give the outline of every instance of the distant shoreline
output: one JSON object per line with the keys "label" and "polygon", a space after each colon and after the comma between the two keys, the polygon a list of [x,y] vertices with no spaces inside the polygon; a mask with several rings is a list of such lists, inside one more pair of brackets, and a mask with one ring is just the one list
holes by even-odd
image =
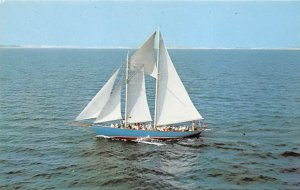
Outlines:
{"label": "distant shoreline", "polygon": [[[71,46],[17,46],[11,45],[13,46],[6,46],[0,45],[0,49],[138,49],[134,47],[89,47]],[[221,47],[217,48],[210,48],[202,47],[188,48],[174,47],[170,47],[167,49],[182,50],[300,50],[300,48],[225,48]]]}

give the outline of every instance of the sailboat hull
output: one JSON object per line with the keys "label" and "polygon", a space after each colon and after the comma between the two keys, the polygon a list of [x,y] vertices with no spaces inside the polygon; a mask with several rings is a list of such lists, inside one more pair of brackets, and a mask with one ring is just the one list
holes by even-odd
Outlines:
{"label": "sailboat hull", "polygon": [[98,137],[99,136],[113,138],[117,139],[136,140],[142,138],[148,138],[160,140],[174,140],[184,138],[188,138],[197,137],[201,134],[202,130],[195,131],[179,132],[169,132],[159,131],[139,130],[134,130],[128,129],[116,128],[97,126],[93,126],[95,127],[91,127]]}

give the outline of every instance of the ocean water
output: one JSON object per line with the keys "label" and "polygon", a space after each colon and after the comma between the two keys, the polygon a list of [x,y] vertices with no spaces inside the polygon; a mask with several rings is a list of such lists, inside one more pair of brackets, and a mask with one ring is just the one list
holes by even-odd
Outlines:
{"label": "ocean water", "polygon": [[[0,189],[173,189],[300,189],[300,51],[262,50],[171,50],[170,54],[175,66],[195,105],[200,111],[211,130],[205,131],[199,139],[189,139],[173,142],[164,142],[162,146],[97,138],[89,128],[74,126],[70,124],[118,66],[124,63],[127,50],[59,49],[1,49],[0,50]],[[153,110],[153,93],[148,93],[155,88],[153,79],[147,78],[147,88],[151,110]]]}

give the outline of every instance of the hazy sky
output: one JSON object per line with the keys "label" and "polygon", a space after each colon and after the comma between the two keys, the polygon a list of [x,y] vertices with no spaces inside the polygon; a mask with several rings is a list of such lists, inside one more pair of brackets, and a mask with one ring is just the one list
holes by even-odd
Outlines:
{"label": "hazy sky", "polygon": [[36,1],[6,1],[0,0],[0,45],[38,45],[61,46],[89,46],[112,47],[120,46],[137,47],[160,25],[163,36],[168,47],[180,47],[187,48],[204,47],[215,48],[219,47],[236,48],[289,48],[300,47],[300,1],[197,1],[178,1],[174,2],[156,1],[112,1]]}

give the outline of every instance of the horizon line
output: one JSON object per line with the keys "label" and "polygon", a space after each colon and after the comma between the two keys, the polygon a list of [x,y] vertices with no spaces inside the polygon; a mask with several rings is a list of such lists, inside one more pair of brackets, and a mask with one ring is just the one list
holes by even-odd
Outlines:
{"label": "horizon line", "polygon": [[[24,48],[33,49],[138,49],[138,47],[122,46],[72,46],[68,45],[64,46],[59,46],[39,45],[1,45],[0,43],[0,48],[13,48],[17,49],[18,48],[22,49],[20,48],[26,49]],[[171,46],[166,48],[171,49],[176,49],[181,50],[179,49],[186,50],[205,50],[222,49],[227,50],[225,49],[231,50],[229,49],[238,50],[300,50],[300,47],[288,47],[290,48],[280,47],[273,48],[267,47],[219,47],[181,47]]]}

